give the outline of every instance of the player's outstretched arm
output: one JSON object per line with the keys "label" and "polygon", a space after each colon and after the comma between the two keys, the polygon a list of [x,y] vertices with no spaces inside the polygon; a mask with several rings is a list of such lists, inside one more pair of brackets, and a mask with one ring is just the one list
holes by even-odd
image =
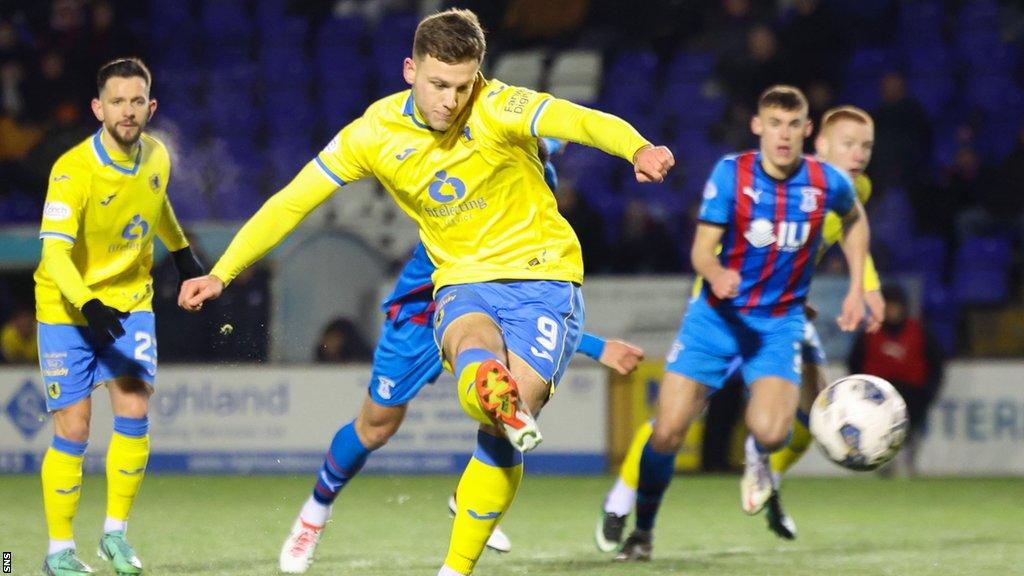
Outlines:
{"label": "player's outstretched arm", "polygon": [[616,116],[578,105],[568,101],[552,97],[543,103],[543,109],[538,111],[535,129],[537,135],[576,142],[590,146],[633,163],[638,182],[662,182],[668,171],[674,164],[674,157],[667,147],[653,145],[641,135],[626,121]]}
{"label": "player's outstretched arm", "polygon": [[[853,208],[843,217],[843,240],[841,244],[850,275],[850,284],[848,292],[843,302],[842,313],[837,319],[837,323],[843,331],[855,331],[864,317],[864,266],[869,247],[870,233],[867,217],[862,205],[858,200],[854,200]],[[868,330],[877,330],[878,326],[874,324],[873,319],[869,319]]]}
{"label": "player's outstretched arm", "polygon": [[339,185],[325,176],[314,162],[309,162],[291,182],[273,196],[250,218],[233,239],[228,248],[211,270],[211,274],[227,285],[240,273],[268,253],[289,235],[306,216],[338,189]]}

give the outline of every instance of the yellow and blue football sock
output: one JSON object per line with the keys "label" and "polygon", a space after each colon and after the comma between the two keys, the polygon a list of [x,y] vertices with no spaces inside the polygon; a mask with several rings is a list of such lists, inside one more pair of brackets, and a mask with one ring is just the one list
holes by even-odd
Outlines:
{"label": "yellow and blue football sock", "polygon": [[115,416],[112,435],[106,458],[107,496],[107,517],[104,524],[104,532],[125,531],[130,511],[144,478],[150,450],[148,433],[149,425],[148,417],[134,418]]}
{"label": "yellow and blue football sock", "polygon": [[493,425],[493,422],[481,405],[479,397],[476,391],[476,382],[478,369],[483,362],[490,360],[500,361],[495,354],[485,349],[471,348],[459,353],[456,358],[454,374],[457,381],[459,401],[464,411],[475,420],[486,425]]}
{"label": "yellow and blue football sock", "polygon": [[317,478],[311,497],[304,506],[300,516],[305,523],[315,527],[322,527],[329,516],[331,507],[342,489],[359,473],[371,452],[363,445],[356,432],[355,419],[338,429],[333,438]]}
{"label": "yellow and blue football sock", "polygon": [[648,440],[643,449],[640,460],[636,502],[636,529],[641,531],[650,532],[653,528],[663,495],[671,481],[676,456],[675,452],[663,453],[655,451]]}
{"label": "yellow and blue football sock", "polygon": [[621,466],[617,480],[611,491],[607,495],[603,510],[608,513],[612,513],[618,516],[626,516],[632,511],[635,503],[640,473],[640,464],[641,456],[653,430],[651,422],[643,423],[635,433]]}
{"label": "yellow and blue football sock", "polygon": [[457,512],[454,520],[450,544],[442,572],[464,574],[471,574],[492,532],[512,503],[522,479],[523,473],[522,455],[505,439],[478,430],[478,445],[462,476],[456,491]]}
{"label": "yellow and blue football sock", "polygon": [[809,429],[809,414],[801,409],[798,409],[791,434],[788,443],[782,448],[770,455],[770,469],[775,479],[776,485],[783,474],[791,468],[806,453],[813,439]]}
{"label": "yellow and blue football sock", "polygon": [[74,548],[72,523],[76,513],[81,494],[83,461],[88,442],[75,442],[55,435],[43,459],[41,467],[41,479],[45,514],[50,542],[48,554],[52,554],[68,548]]}

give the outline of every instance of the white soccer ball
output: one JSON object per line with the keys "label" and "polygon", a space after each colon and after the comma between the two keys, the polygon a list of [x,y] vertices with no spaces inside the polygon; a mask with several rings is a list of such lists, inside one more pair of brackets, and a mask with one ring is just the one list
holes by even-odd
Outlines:
{"label": "white soccer ball", "polygon": [[905,440],[908,424],[905,401],[888,381],[872,375],[856,374],[837,380],[820,393],[813,405],[810,414],[810,429],[819,446],[828,458],[843,467],[860,471],[876,469],[893,458]]}

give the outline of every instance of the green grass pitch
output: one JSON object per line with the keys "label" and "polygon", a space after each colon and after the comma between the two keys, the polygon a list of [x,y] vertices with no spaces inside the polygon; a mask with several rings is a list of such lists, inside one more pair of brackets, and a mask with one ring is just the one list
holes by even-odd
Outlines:
{"label": "green grass pitch", "polygon": [[[767,531],[763,517],[747,517],[739,510],[738,477],[724,476],[678,477],[670,488],[657,525],[653,562],[620,566],[595,550],[591,538],[603,495],[612,479],[528,476],[503,526],[514,543],[511,554],[485,553],[475,573],[499,576],[530,575],[668,575],[760,576],[993,575],[1024,574],[1024,479],[946,479],[884,480],[869,476],[846,479],[788,479],[783,500],[799,526],[799,540],[785,543]],[[277,553],[298,509],[310,490],[311,477],[222,477],[164,476],[153,474],[145,480],[128,535],[146,565],[146,575],[277,575]],[[450,529],[445,503],[457,480],[453,477],[399,477],[363,476],[352,483],[339,500],[309,575],[435,575],[445,553]],[[46,538],[37,476],[0,476],[0,550],[13,552],[13,574],[39,574]],[[103,476],[87,476],[75,528],[80,555],[101,574],[114,573],[94,555],[104,512],[105,484]]]}

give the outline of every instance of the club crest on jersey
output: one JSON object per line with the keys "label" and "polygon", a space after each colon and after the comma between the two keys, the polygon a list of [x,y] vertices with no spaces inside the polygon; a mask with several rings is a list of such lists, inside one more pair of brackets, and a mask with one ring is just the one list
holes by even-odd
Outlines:
{"label": "club crest on jersey", "polygon": [[799,209],[806,213],[812,213],[818,210],[818,198],[822,195],[822,191],[818,188],[814,187],[805,187],[800,190],[802,197]]}
{"label": "club crest on jersey", "polygon": [[395,385],[394,381],[384,376],[378,376],[378,383],[377,392],[380,397],[386,400],[392,399],[392,390]]}
{"label": "club crest on jersey", "polygon": [[152,191],[155,192],[159,190],[160,184],[160,179],[159,175],[154,173],[150,176],[149,181],[150,186]]}
{"label": "club crest on jersey", "polygon": [[51,382],[47,384],[47,392],[50,397],[55,400],[59,398],[61,394],[60,384],[56,382]]}

